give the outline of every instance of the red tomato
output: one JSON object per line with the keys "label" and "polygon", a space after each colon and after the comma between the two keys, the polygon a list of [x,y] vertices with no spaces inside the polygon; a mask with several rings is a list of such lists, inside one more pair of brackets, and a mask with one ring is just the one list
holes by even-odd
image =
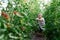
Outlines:
{"label": "red tomato", "polygon": [[14,11],[14,15],[15,14],[18,12]]}
{"label": "red tomato", "polygon": [[2,12],[2,16],[3,16],[7,19],[11,18],[4,12]]}

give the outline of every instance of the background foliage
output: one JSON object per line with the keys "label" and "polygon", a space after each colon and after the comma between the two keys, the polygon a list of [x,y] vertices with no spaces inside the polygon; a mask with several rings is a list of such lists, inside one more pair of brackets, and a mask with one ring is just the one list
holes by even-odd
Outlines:
{"label": "background foliage", "polygon": [[51,6],[46,6],[46,9],[44,15],[46,22],[46,29],[45,33],[48,39],[49,40],[60,40],[60,1],[58,0],[52,0],[51,4],[49,5]]}

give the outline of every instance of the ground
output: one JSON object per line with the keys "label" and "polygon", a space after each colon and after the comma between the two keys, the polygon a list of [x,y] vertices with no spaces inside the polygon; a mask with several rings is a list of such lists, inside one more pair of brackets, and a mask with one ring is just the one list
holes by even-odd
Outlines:
{"label": "ground", "polygon": [[36,34],[34,34],[32,38],[32,40],[46,40],[46,38],[47,37],[39,36]]}

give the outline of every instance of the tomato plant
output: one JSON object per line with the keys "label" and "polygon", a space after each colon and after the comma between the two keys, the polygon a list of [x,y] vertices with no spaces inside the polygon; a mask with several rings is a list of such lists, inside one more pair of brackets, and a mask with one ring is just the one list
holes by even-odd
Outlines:
{"label": "tomato plant", "polygon": [[[1,14],[2,14],[0,17],[1,17],[0,20],[0,36],[1,34],[0,39],[3,40],[25,40],[26,38],[30,38],[31,33],[30,35],[30,33],[37,30],[37,25],[35,20],[37,16],[37,15],[40,11],[38,2],[37,1],[37,0],[32,1],[34,0],[32,0],[28,2],[27,0],[23,1],[24,0],[11,0],[13,1],[9,0],[8,5],[6,8],[7,9],[3,9]],[[8,19],[10,20],[7,20]]]}

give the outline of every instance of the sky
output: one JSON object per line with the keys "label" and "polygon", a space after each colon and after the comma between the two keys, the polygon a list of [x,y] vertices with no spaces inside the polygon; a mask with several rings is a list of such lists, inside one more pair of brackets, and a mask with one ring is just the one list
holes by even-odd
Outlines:
{"label": "sky", "polygon": [[4,3],[8,3],[8,0],[0,0],[1,1],[6,2]]}
{"label": "sky", "polygon": [[[1,11],[3,7],[5,10],[8,4],[8,0],[0,0],[0,3],[1,1],[2,5],[0,5],[0,14],[1,16]],[[46,5],[51,1],[49,0],[39,0],[43,2],[41,3],[44,3]],[[44,5],[40,4],[40,9],[44,8],[42,9],[46,8],[42,6]],[[29,1],[30,1],[31,0],[29,0]],[[38,3],[39,3],[39,2],[38,1]],[[13,6],[14,8],[14,5]]]}
{"label": "sky", "polygon": [[[2,7],[0,4],[0,7],[6,8],[8,4],[8,0],[0,0],[1,3],[2,1]],[[45,5],[49,3],[51,1],[49,0],[39,0],[43,2],[41,3],[44,3]],[[43,6],[42,4],[40,5]],[[30,1],[31,0],[29,0],[29,1]],[[3,4],[3,2],[4,2],[4,3]]]}
{"label": "sky", "polygon": [[41,1],[40,4],[40,9],[42,14],[44,12],[42,11],[46,8],[45,7],[44,5],[48,5],[49,7],[51,0],[39,0]]}

